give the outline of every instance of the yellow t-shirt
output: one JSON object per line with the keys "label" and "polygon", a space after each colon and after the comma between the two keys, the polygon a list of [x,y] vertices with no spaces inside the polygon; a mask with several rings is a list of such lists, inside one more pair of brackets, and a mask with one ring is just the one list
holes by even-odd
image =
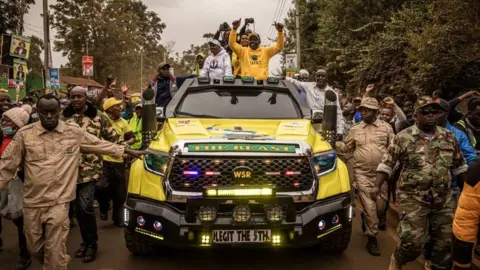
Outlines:
{"label": "yellow t-shirt", "polygon": [[249,76],[253,77],[257,80],[265,80],[268,78],[269,66],[269,60],[275,55],[281,51],[284,47],[284,32],[279,32],[277,42],[271,46],[267,47],[260,47],[256,50],[253,50],[248,47],[243,47],[237,43],[236,38],[237,34],[236,30],[231,30],[229,38],[229,45],[232,50],[237,56],[237,61],[240,61],[241,65],[241,69],[240,73],[241,77]]}
{"label": "yellow t-shirt", "polygon": [[[113,120],[105,114],[107,118],[117,133],[118,136],[116,141],[111,141],[112,143],[121,144],[125,142],[124,137],[125,134],[132,131],[127,121],[121,117],[117,120]],[[103,158],[104,161],[119,163],[121,163],[124,161],[123,158],[117,158],[112,156],[104,155]]]}

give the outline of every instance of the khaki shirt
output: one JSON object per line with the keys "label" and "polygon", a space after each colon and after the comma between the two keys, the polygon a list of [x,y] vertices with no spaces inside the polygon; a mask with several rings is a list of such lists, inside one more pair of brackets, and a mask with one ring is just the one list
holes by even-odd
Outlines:
{"label": "khaki shirt", "polygon": [[353,163],[354,169],[367,172],[376,171],[378,165],[381,163],[383,155],[387,152],[388,147],[392,143],[395,136],[391,125],[381,120],[377,119],[376,121],[369,125],[362,121],[358,124],[352,127],[346,139],[342,142],[337,142],[336,149],[338,152],[345,153],[353,152]]}
{"label": "khaki shirt", "polygon": [[25,172],[24,193],[24,207],[46,207],[66,203],[75,199],[79,165],[82,151],[100,154],[108,154],[118,156],[122,156],[124,152],[124,147],[101,140],[74,124],[68,124],[60,120],[57,126],[51,133],[42,127],[40,122],[29,125],[19,130],[12,141],[2,155],[0,162],[0,191],[6,187],[9,181],[13,179],[18,167],[22,166]]}

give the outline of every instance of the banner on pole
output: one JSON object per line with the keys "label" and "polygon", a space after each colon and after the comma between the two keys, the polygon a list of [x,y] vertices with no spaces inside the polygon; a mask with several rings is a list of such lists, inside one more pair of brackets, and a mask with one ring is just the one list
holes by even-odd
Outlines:
{"label": "banner on pole", "polygon": [[27,62],[18,59],[14,59],[14,63],[13,68],[14,68],[13,79],[17,82],[15,83],[20,84],[20,82],[23,86],[23,82],[26,80],[27,72]]}
{"label": "banner on pole", "polygon": [[60,80],[59,69],[57,68],[51,68],[49,69],[50,87],[54,89],[59,89],[60,87]]}
{"label": "banner on pole", "polygon": [[83,76],[93,76],[93,56],[83,56],[82,63]]}
{"label": "banner on pole", "polygon": [[31,43],[31,39],[30,38],[17,35],[12,35],[11,39],[10,52],[10,56],[26,59],[26,61],[29,57],[30,47]]}
{"label": "banner on pole", "polygon": [[286,53],[285,58],[286,76],[289,77],[293,77],[293,76],[297,71],[298,70],[297,63],[297,55],[295,54],[287,54]]}

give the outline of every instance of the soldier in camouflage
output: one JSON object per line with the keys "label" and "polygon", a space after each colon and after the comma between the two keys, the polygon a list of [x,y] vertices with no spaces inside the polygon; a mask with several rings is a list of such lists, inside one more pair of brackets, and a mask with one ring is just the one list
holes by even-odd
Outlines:
{"label": "soldier in camouflage", "polygon": [[433,247],[431,269],[452,269],[451,251],[452,235],[452,223],[457,202],[451,188],[451,180],[450,169],[463,183],[466,179],[467,166],[454,135],[449,130],[436,126],[436,119],[443,109],[440,105],[434,102],[432,98],[425,96],[419,98],[415,104],[414,113],[416,124],[402,131],[395,136],[393,143],[389,148],[377,170],[377,177],[375,186],[371,191],[372,199],[376,200],[383,182],[389,178],[397,161],[404,167],[398,185],[397,196],[399,204],[400,220],[397,230],[401,242],[391,258],[389,270],[402,269],[403,265],[415,260],[422,252],[425,242],[429,234],[436,240]]}
{"label": "soldier in camouflage", "polygon": [[[80,163],[75,204],[77,218],[83,241],[80,248],[76,251],[75,256],[83,259],[83,262],[90,262],[95,260],[97,249],[97,242],[98,238],[96,221],[93,204],[95,196],[96,184],[102,175],[102,157],[96,154],[82,153],[82,159]],[[62,112],[62,120],[68,123],[74,123],[86,129],[87,132],[100,138],[109,141],[115,141],[118,136],[115,130],[103,114],[87,101],[87,89],[80,87],[75,87],[70,92],[71,104]]]}

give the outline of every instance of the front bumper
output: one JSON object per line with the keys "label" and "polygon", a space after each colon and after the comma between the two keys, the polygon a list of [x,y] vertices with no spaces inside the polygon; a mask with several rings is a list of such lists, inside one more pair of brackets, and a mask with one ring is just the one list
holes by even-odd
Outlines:
{"label": "front bumper", "polygon": [[[301,209],[286,214],[286,218],[281,223],[273,224],[267,222],[264,215],[254,214],[249,223],[243,224],[235,223],[231,216],[219,214],[215,221],[209,224],[202,223],[195,214],[193,219],[190,210],[192,205],[197,206],[202,203],[210,204],[212,200],[199,198],[188,202],[184,211],[178,209],[167,203],[155,201],[136,196],[129,196],[125,208],[125,225],[127,230],[150,238],[160,245],[171,246],[188,246],[192,247],[203,246],[201,239],[203,235],[212,235],[212,230],[271,230],[272,235],[279,235],[282,240],[280,244],[276,243],[275,246],[296,247],[307,247],[319,244],[341,234],[351,226],[353,212],[352,197],[350,193],[345,193],[313,203]],[[211,243],[206,246],[259,246],[271,247],[273,243],[271,241],[265,243],[219,244]],[[325,226],[320,230],[319,226],[320,221],[324,221]],[[334,216],[338,216],[338,222],[333,222]]]}

